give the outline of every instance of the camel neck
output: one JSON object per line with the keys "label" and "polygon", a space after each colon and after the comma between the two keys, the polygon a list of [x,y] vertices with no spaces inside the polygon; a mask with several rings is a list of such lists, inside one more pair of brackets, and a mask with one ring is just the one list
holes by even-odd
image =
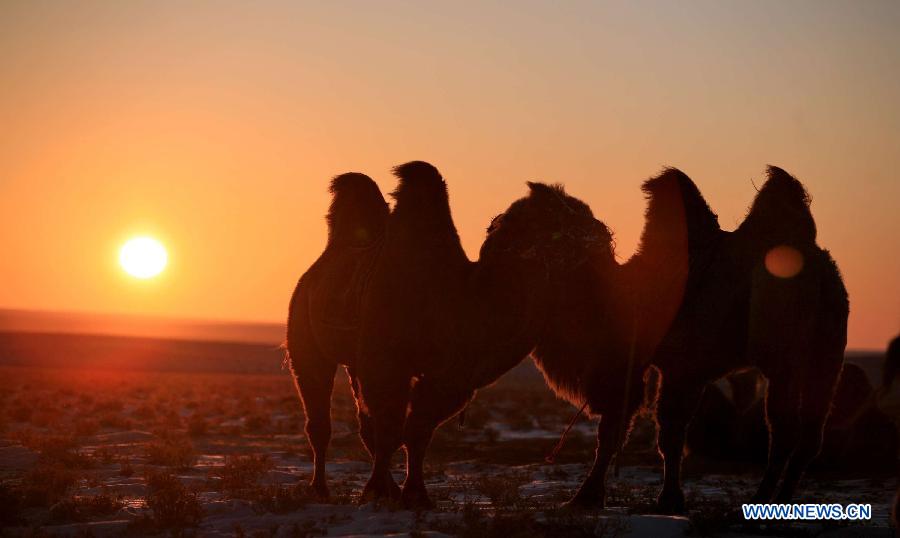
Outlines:
{"label": "camel neck", "polygon": [[480,261],[472,275],[469,287],[471,293],[465,325],[467,334],[471,336],[466,356],[473,387],[483,387],[493,382],[528,356],[536,344],[546,312],[549,282],[546,275],[534,264],[523,265],[519,263],[510,264]]}

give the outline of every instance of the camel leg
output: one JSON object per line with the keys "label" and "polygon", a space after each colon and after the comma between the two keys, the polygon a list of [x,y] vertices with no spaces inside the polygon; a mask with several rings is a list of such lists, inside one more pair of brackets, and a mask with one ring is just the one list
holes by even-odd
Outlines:
{"label": "camel leg", "polygon": [[766,399],[766,414],[769,431],[769,450],[767,467],[757,491],[752,498],[753,503],[763,503],[770,502],[789,458],[797,443],[798,410],[799,404],[799,392],[796,387],[787,376],[771,376],[769,383],[769,387]]}
{"label": "camel leg", "polygon": [[366,408],[371,416],[371,441],[373,448],[373,462],[372,473],[362,492],[362,500],[398,499],[401,491],[393,479],[390,469],[392,456],[401,445],[403,428],[407,407],[409,403],[409,388],[410,378],[401,376],[387,379],[383,377],[372,383],[366,383],[365,379],[360,379],[360,387]]}
{"label": "camel leg", "polygon": [[685,501],[681,483],[681,470],[687,426],[696,410],[705,387],[693,381],[681,381],[667,378],[665,371],[662,377],[661,393],[658,410],[659,434],[658,440],[659,450],[664,461],[664,470],[663,487],[657,500],[658,512],[665,514],[683,513],[685,509]]}
{"label": "camel leg", "polygon": [[[356,401],[357,409],[357,415],[359,426],[359,434],[365,448],[373,460],[375,455],[375,440],[373,419],[362,402],[358,381],[354,375],[348,369],[348,374],[352,392]],[[387,489],[392,492],[396,493],[399,489],[394,480],[392,475],[389,471],[383,479],[388,482]]]}
{"label": "camel leg", "polygon": [[[567,507],[586,509],[600,509],[605,508],[606,496],[606,479],[609,467],[614,458],[622,448],[617,437],[620,430],[620,419],[615,413],[603,414],[597,430],[597,446],[595,450],[595,459],[587,477],[571,500],[566,503]],[[629,414],[628,422],[632,420],[634,414]]]}
{"label": "camel leg", "polygon": [[442,389],[424,381],[415,385],[412,391],[410,410],[404,431],[404,442],[407,453],[407,477],[402,489],[402,498],[404,505],[410,508],[431,509],[433,505],[428,496],[424,481],[424,458],[434,432],[438,426],[461,411],[474,395],[474,391]]}
{"label": "camel leg", "polygon": [[331,398],[337,365],[323,358],[310,346],[305,349],[290,350],[292,372],[301,397],[306,417],[305,431],[313,453],[314,469],[311,485],[316,494],[323,499],[329,496],[326,477],[326,453],[332,435],[331,420]]}
{"label": "camel leg", "polygon": [[621,451],[627,440],[635,413],[639,407],[643,398],[643,372],[637,372],[632,380],[623,422],[622,411],[623,400],[625,396],[624,387],[621,383],[602,392],[605,401],[590,405],[592,410],[603,409],[602,417],[597,430],[597,446],[595,450],[595,457],[591,470],[579,489],[566,506],[585,509],[604,508],[606,501],[606,479],[610,464]]}
{"label": "camel leg", "polygon": [[354,375],[348,369],[348,373],[351,388],[357,407],[357,416],[359,424],[359,434],[365,448],[371,457],[374,457],[375,444],[374,443],[374,431],[371,417],[362,402],[358,381]]}
{"label": "camel leg", "polygon": [[838,367],[827,373],[821,373],[808,383],[803,395],[800,411],[800,419],[799,438],[795,448],[788,461],[783,480],[775,498],[775,503],[789,503],[800,480],[811,462],[820,452],[823,440],[824,428],[828,416],[839,377],[839,369],[841,357],[837,357],[836,363]]}

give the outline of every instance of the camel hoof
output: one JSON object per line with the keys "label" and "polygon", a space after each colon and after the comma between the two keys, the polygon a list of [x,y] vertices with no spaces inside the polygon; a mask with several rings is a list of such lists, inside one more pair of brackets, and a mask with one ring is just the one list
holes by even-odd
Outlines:
{"label": "camel hoof", "polygon": [[659,497],[657,501],[657,513],[665,515],[674,515],[686,513],[684,494],[680,491],[668,494],[664,492]]}
{"label": "camel hoof", "polygon": [[401,499],[404,507],[411,510],[430,510],[434,509],[434,505],[424,488],[404,489],[401,494]]}
{"label": "camel hoof", "polygon": [[378,480],[370,479],[364,488],[360,500],[361,505],[371,501],[380,501],[384,500],[391,501],[398,501],[401,497],[401,491],[399,487],[388,474],[388,477]]}

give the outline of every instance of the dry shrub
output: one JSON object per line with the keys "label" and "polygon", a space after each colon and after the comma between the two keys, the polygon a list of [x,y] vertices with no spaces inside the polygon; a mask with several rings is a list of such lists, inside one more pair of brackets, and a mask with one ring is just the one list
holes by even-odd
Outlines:
{"label": "dry shrub", "polygon": [[192,436],[205,436],[208,432],[209,426],[207,421],[204,417],[197,413],[191,415],[188,421],[188,433]]}
{"label": "dry shrub", "polygon": [[524,538],[544,535],[540,530],[539,525],[535,522],[533,513],[523,511],[507,512],[498,512],[489,517],[485,514],[475,505],[471,503],[467,503],[463,506],[461,522],[449,524],[438,523],[437,529],[464,538]]}
{"label": "dry shrub", "polygon": [[92,466],[91,458],[80,452],[76,438],[70,435],[34,435],[27,439],[26,445],[40,453],[40,462],[50,466],[59,466],[69,468],[88,468]]}
{"label": "dry shrub", "polygon": [[222,489],[233,496],[242,496],[249,490],[256,487],[257,483],[265,473],[272,469],[273,465],[266,453],[259,455],[236,455],[227,457],[225,463],[220,473]]}
{"label": "dry shrub", "polygon": [[517,474],[511,474],[507,475],[483,476],[474,481],[473,486],[490,500],[494,507],[516,507],[524,503],[524,501],[519,492],[520,487],[530,480],[525,476]]}
{"label": "dry shrub", "polygon": [[302,508],[309,503],[317,502],[317,497],[306,484],[297,484],[292,486],[278,485],[270,485],[254,490],[252,498],[254,509],[259,512],[268,512],[278,514],[292,512]]}
{"label": "dry shrub", "polygon": [[50,519],[57,522],[70,521],[85,521],[93,518],[115,514],[125,505],[120,496],[114,496],[105,491],[96,495],[71,497],[64,499],[52,506],[50,510]]}
{"label": "dry shrub", "polygon": [[147,506],[152,512],[152,516],[149,521],[154,527],[167,529],[193,527],[198,525],[203,517],[203,510],[197,494],[185,487],[178,478],[168,473],[151,471],[146,476],[148,491],[146,499]]}
{"label": "dry shrub", "polygon": [[24,473],[20,486],[20,496],[25,506],[49,507],[61,500],[75,483],[78,477],[71,468],[58,464],[54,465],[42,463]]}
{"label": "dry shrub", "polygon": [[174,468],[178,470],[185,470],[190,468],[196,459],[196,455],[192,442],[186,437],[168,434],[162,437],[149,442],[145,447],[148,462],[152,464],[161,465]]}

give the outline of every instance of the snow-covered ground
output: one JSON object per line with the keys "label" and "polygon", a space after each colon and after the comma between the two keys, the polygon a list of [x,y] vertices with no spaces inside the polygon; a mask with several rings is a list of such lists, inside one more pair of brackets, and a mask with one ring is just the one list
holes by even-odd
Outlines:
{"label": "snow-covered ground", "polygon": [[[334,435],[328,468],[332,497],[326,504],[313,496],[305,485],[311,474],[299,403],[288,375],[106,373],[4,368],[0,374],[2,410],[0,425],[0,520],[3,535],[111,536],[170,533],[203,536],[504,536],[786,536],[890,536],[889,511],[898,482],[892,473],[838,473],[818,469],[803,481],[798,502],[872,503],[873,518],[863,523],[808,523],[773,526],[747,526],[734,515],[756,486],[762,468],[750,465],[706,466],[687,459],[685,486],[689,511],[685,518],[653,515],[653,503],[661,481],[660,462],[652,449],[653,433],[638,429],[617,476],[610,476],[608,509],[579,513],[560,508],[584,477],[592,456],[595,424],[584,418],[575,426],[554,465],[543,461],[574,411],[531,378],[513,378],[483,391],[469,409],[467,425],[461,430],[454,420],[440,429],[429,456],[426,479],[436,510],[414,513],[392,505],[359,504],[358,497],[369,471],[368,458],[356,436],[354,410],[345,386],[340,386],[334,401]],[[402,462],[398,454],[395,479],[402,483]]]}

